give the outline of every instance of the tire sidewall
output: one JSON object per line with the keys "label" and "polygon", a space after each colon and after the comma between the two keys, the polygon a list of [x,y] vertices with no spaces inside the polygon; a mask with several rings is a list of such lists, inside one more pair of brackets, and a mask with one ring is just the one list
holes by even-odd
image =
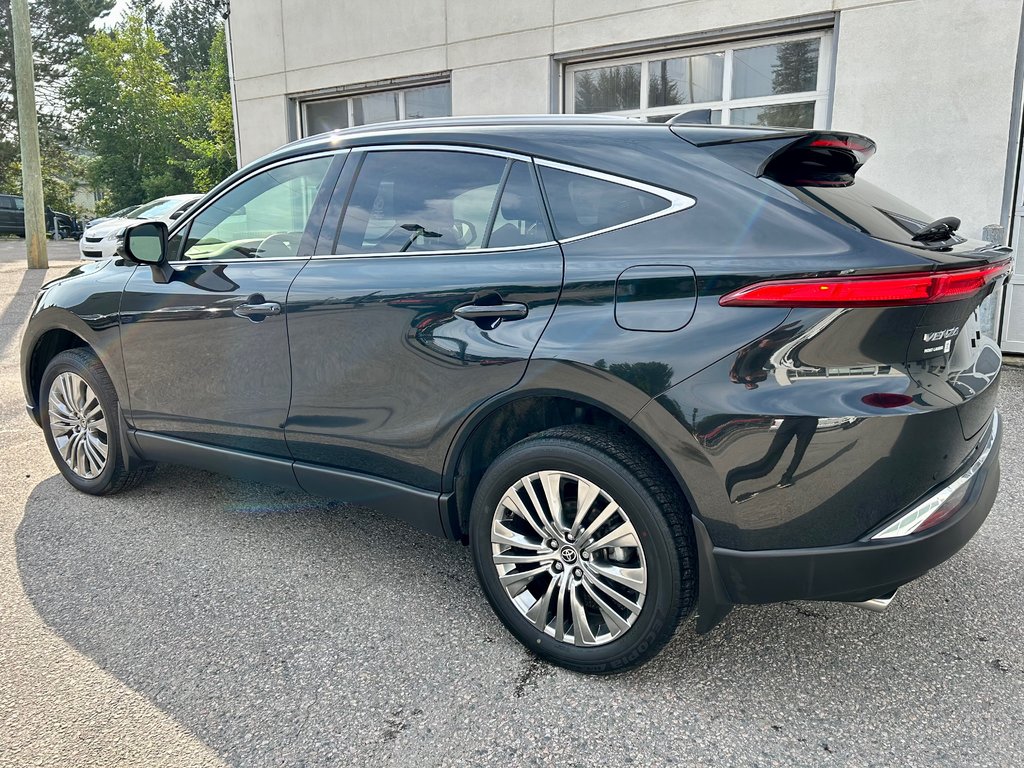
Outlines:
{"label": "tire sidewall", "polygon": [[[98,381],[90,365],[67,353],[63,353],[54,358],[44,372],[40,385],[39,402],[40,420],[46,444],[57,467],[66,480],[76,488],[89,494],[102,494],[111,484],[117,468],[117,458],[121,449],[119,431],[117,427],[117,401],[109,393],[109,382]],[[107,425],[107,460],[102,472],[94,478],[88,479],[79,476],[71,470],[58,450],[51,432],[48,407],[50,390],[55,379],[63,372],[72,372],[82,377],[99,400]]]}
{"label": "tire sidewall", "polygon": [[[523,644],[545,659],[581,672],[606,674],[632,668],[664,644],[666,632],[672,633],[682,589],[680,559],[668,526],[653,500],[637,480],[610,458],[591,448],[566,441],[553,441],[545,444],[515,446],[500,457],[485,474],[475,494],[470,521],[470,544],[475,568],[486,596],[501,621]],[[491,559],[490,529],[495,509],[503,494],[522,477],[544,469],[572,473],[598,484],[626,513],[642,544],[648,573],[648,588],[643,608],[635,623],[622,637],[600,646],[578,647],[560,641],[538,629],[511,603],[499,581],[497,571]]]}

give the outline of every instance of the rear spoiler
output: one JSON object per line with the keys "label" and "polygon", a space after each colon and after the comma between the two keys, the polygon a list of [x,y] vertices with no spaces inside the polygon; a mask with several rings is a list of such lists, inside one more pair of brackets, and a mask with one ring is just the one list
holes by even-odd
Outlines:
{"label": "rear spoiler", "polygon": [[719,159],[753,176],[770,178],[784,184],[800,186],[850,186],[858,169],[876,152],[876,144],[869,138],[858,134],[832,131],[797,131],[759,128],[733,129],[714,128],[692,125],[670,125],[670,129],[681,138],[707,150]]}

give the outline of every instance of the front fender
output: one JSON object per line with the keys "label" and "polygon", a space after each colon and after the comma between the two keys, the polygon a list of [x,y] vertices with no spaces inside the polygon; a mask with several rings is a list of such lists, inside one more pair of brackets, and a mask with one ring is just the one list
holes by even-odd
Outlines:
{"label": "front fender", "polygon": [[47,334],[56,331],[71,334],[93,349],[110,376],[120,401],[127,405],[129,396],[120,345],[119,311],[122,291],[134,268],[113,260],[77,268],[64,277],[44,285],[36,299],[21,343],[21,379],[26,402],[34,415],[38,416],[38,395],[33,385],[47,361],[39,358]]}

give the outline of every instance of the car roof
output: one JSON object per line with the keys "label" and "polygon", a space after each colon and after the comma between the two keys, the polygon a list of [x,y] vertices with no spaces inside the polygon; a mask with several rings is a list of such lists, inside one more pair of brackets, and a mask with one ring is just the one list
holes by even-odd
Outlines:
{"label": "car roof", "polygon": [[418,119],[378,123],[331,131],[300,139],[284,146],[257,161],[254,165],[297,155],[371,143],[379,138],[394,141],[395,137],[404,137],[418,141],[429,139],[432,134],[444,135],[446,141],[457,135],[470,144],[475,138],[493,137],[496,131],[520,128],[541,128],[558,131],[577,132],[582,130],[610,138],[620,132],[652,131],[663,135],[670,128],[677,135],[689,141],[692,135],[697,143],[703,143],[716,138],[725,141],[786,132],[781,129],[756,126],[729,126],[683,123],[650,123],[617,115],[568,115],[535,114],[529,115],[465,116]]}

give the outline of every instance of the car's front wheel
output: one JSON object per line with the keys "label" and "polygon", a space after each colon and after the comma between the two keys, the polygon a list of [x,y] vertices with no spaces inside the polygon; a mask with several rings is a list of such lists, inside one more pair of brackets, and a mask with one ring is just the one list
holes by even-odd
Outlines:
{"label": "car's front wheel", "polygon": [[50,361],[43,374],[40,389],[40,416],[47,446],[58,468],[69,483],[79,490],[94,495],[105,495],[115,493],[134,485],[146,475],[146,468],[129,471],[124,461],[118,424],[117,395],[109,376],[96,355],[90,349],[76,348],[59,353]]}
{"label": "car's front wheel", "polygon": [[636,667],[656,655],[695,604],[697,571],[692,526],[678,488],[648,449],[627,435],[586,426],[569,426],[540,432],[510,447],[488,468],[475,494],[470,523],[470,541],[476,571],[489,602],[508,629],[527,647],[550,662],[581,672],[605,674]]}

